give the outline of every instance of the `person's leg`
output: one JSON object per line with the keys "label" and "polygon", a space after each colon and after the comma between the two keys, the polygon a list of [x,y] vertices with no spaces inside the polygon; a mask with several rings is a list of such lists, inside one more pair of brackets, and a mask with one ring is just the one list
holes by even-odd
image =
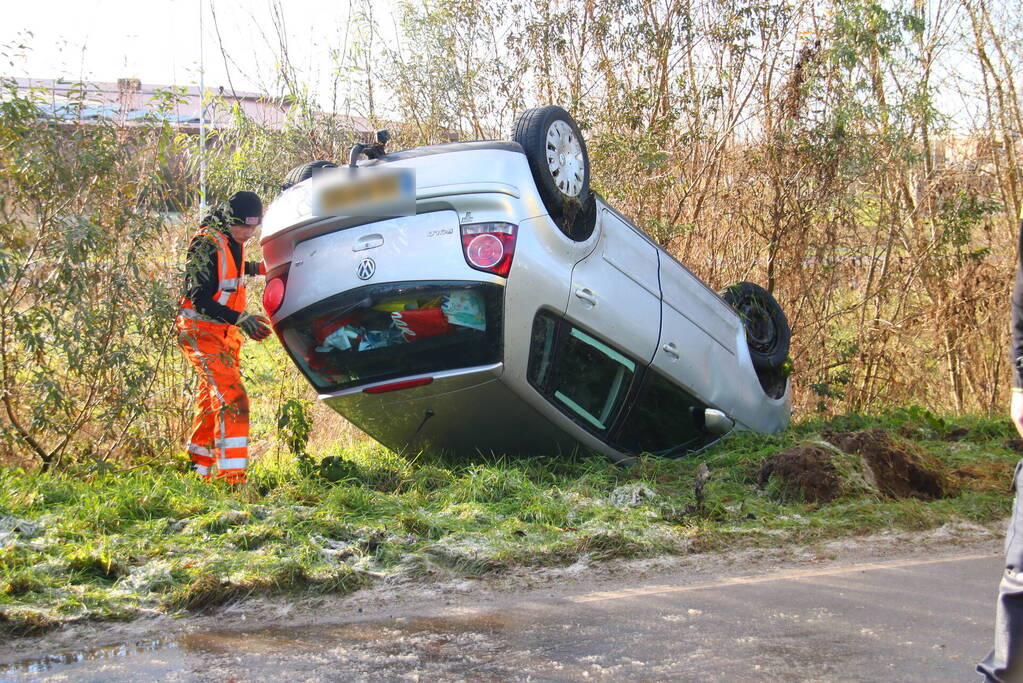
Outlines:
{"label": "person's leg", "polygon": [[179,344],[186,357],[197,371],[198,385],[192,431],[187,448],[194,472],[204,478],[210,478],[214,459],[213,449],[215,413],[211,397],[212,390],[204,363],[201,347],[209,344],[203,342],[201,329],[184,329],[179,332]]}
{"label": "person's leg", "polygon": [[217,458],[217,478],[232,484],[245,484],[248,461],[249,403],[241,378],[240,359],[241,336],[233,329],[229,329],[225,337],[222,351],[210,365],[213,372],[216,396],[221,403],[218,418],[214,444]]}
{"label": "person's leg", "polygon": [[999,596],[997,600],[994,648],[976,669],[989,681],[1023,683],[1023,505],[1020,488],[1023,484],[1020,474],[1023,464],[1022,460],[1017,466],[1013,479],[1013,488],[1015,495],[1012,517],[1010,521],[1005,544],[1005,569],[999,587]]}

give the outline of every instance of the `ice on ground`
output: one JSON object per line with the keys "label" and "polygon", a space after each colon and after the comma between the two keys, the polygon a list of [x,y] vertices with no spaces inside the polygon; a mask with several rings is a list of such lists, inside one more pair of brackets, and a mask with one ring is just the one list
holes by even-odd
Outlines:
{"label": "ice on ground", "polygon": [[44,532],[43,526],[39,523],[24,519],[11,516],[2,516],[0,519],[0,546],[4,545],[11,541],[21,539],[28,540],[36,537],[40,535]]}
{"label": "ice on ground", "polygon": [[182,533],[187,527],[191,520],[186,518],[172,521],[169,521],[167,529],[168,533]]}
{"label": "ice on ground", "polygon": [[163,560],[157,560],[131,569],[128,575],[118,580],[116,588],[127,592],[144,594],[161,590],[170,587],[175,583],[171,573],[171,563]]}
{"label": "ice on ground", "polygon": [[318,547],[321,557],[329,564],[338,564],[356,555],[361,555],[359,548],[356,546],[343,541],[326,538],[319,535],[314,535],[310,537],[310,541]]}
{"label": "ice on ground", "polygon": [[609,497],[610,504],[620,507],[631,507],[639,505],[645,502],[652,502],[658,498],[657,494],[648,487],[641,483],[635,482],[620,486],[613,490]]}
{"label": "ice on ground", "polygon": [[562,569],[562,573],[569,575],[578,574],[590,567],[590,554],[584,554],[571,565]]}
{"label": "ice on ground", "polygon": [[251,516],[248,512],[237,510],[227,510],[220,515],[217,520],[218,524],[225,526],[235,526],[246,523],[250,520]]}

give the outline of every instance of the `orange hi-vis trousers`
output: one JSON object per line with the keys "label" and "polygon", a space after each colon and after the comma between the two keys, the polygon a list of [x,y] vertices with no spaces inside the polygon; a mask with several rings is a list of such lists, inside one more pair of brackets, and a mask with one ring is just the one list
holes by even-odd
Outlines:
{"label": "orange hi-vis trousers", "polygon": [[191,319],[179,315],[177,322],[180,346],[188,359],[198,372],[199,386],[192,435],[187,449],[195,471],[206,479],[210,476],[215,462],[218,471],[216,477],[232,484],[245,483],[248,460],[249,400],[241,381],[239,355],[242,340],[241,331],[234,325]]}

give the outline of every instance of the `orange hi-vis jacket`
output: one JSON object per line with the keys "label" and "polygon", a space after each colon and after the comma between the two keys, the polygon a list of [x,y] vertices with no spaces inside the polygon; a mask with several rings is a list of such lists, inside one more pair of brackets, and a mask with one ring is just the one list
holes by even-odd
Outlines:
{"label": "orange hi-vis jacket", "polygon": [[[232,483],[244,483],[248,462],[249,402],[241,380],[239,354],[243,338],[238,326],[201,314],[187,295],[181,298],[176,324],[182,351],[198,372],[199,384],[192,434],[188,449],[195,471],[205,477],[210,476],[215,461],[218,470],[217,477]],[[192,241],[208,240],[213,248],[208,254],[216,259],[217,289],[213,297],[215,301],[238,313],[243,313],[246,301],[242,278],[244,271],[244,255],[236,262],[229,246],[230,235],[203,226]]]}
{"label": "orange hi-vis jacket", "polygon": [[[230,235],[203,226],[192,239],[207,239],[215,245],[216,271],[218,278],[218,286],[213,300],[239,313],[245,312],[246,291],[242,281],[244,270],[244,246],[241,252],[242,256],[236,264],[228,243]],[[210,321],[208,317],[196,311],[194,304],[187,296],[182,296],[180,303],[179,315],[195,320]]]}

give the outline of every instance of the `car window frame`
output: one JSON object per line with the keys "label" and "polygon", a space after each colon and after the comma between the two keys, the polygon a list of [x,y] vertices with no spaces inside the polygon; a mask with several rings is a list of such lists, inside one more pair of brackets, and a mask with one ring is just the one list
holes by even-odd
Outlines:
{"label": "car window frame", "polygon": [[[634,398],[646,368],[645,364],[614,345],[600,338],[598,334],[569,320],[560,312],[544,308],[535,313],[532,330],[541,317],[554,322],[554,332],[549,346],[550,352],[549,357],[541,358],[543,365],[542,383],[536,383],[534,369],[534,353],[533,336],[531,332],[526,375],[528,384],[550,404],[589,433],[605,443],[610,443],[608,438],[616,429],[621,418]],[[605,403],[605,412],[597,417],[577,404],[568,396],[558,397],[550,384],[554,375],[551,371],[563,351],[566,340],[572,337],[590,346],[621,366],[627,364],[632,375],[627,386],[622,389],[621,398],[617,400],[617,406],[609,405],[610,399]]]}
{"label": "car window frame", "polygon": [[[545,340],[543,354],[538,354],[541,365],[534,373],[534,336],[531,331],[526,374],[527,382],[551,405],[590,434],[616,450],[637,455],[642,451],[634,451],[621,445],[621,435],[646,392],[659,380],[667,383],[673,390],[683,393],[695,405],[703,409],[714,408],[669,376],[630,356],[626,352],[603,340],[593,332],[568,319],[559,312],[542,307],[534,316],[532,331],[542,317],[554,325],[554,332]],[[620,364],[622,360],[632,365],[632,377],[617,409],[603,421],[566,396],[559,398],[550,384],[555,373],[551,372],[563,352],[566,339],[574,336],[585,343],[595,342],[592,346]],[[661,457],[671,458],[691,455],[701,451],[721,438],[704,431],[705,438],[697,449],[685,444],[677,444],[652,454]],[[535,381],[537,375],[542,382]]]}

